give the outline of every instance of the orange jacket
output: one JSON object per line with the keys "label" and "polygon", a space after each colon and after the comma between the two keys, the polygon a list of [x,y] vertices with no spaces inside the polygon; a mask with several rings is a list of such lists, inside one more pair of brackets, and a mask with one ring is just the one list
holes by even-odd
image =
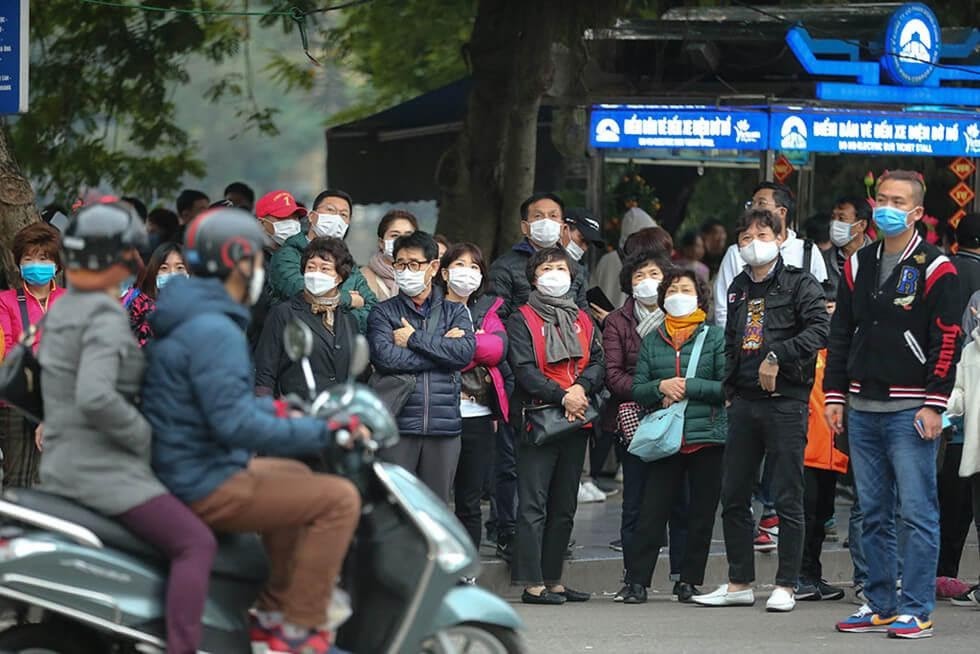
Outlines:
{"label": "orange jacket", "polygon": [[807,440],[807,445],[805,451],[805,466],[819,469],[835,471],[842,474],[846,472],[848,464],[848,456],[835,447],[833,435],[824,417],[825,397],[823,389],[823,383],[826,361],[827,349],[818,351],[815,373],[815,379],[809,400],[809,420]]}

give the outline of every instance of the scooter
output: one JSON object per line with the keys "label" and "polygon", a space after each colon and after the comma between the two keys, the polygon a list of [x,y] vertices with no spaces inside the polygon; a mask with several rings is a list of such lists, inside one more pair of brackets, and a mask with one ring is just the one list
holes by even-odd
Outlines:
{"label": "scooter", "polygon": [[[523,623],[507,602],[477,586],[460,583],[461,578],[478,576],[480,561],[466,531],[442,501],[403,468],[377,460],[377,453],[397,441],[398,433],[392,416],[372,389],[350,382],[317,394],[309,361],[313,340],[309,328],[297,321],[286,326],[286,353],[303,366],[311,401],[290,398],[292,405],[320,418],[356,416],[372,431],[370,440],[354,439],[343,429],[336,434],[342,447],[323,452],[324,467],[351,480],[362,492],[363,515],[346,561],[342,582],[351,599],[352,614],[337,634],[338,646],[358,654],[452,654],[481,651],[496,654],[524,654]],[[0,652],[43,652],[53,654],[155,653],[166,650],[163,595],[167,574],[167,559],[116,522],[64,498],[38,490],[9,490],[0,501],[0,603],[17,618],[0,635]],[[263,654],[264,645],[250,644],[247,613],[263,586],[268,570],[261,542],[255,534],[220,535],[204,616],[201,652],[217,654]],[[359,336],[351,358],[351,380],[367,367],[367,342]]]}

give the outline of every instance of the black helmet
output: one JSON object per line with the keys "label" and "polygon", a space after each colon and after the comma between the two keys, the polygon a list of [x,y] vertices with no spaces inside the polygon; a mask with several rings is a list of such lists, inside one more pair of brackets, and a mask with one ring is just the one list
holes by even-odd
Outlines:
{"label": "black helmet", "polygon": [[268,237],[257,219],[252,215],[240,209],[234,208],[218,208],[205,211],[189,224],[184,237],[184,255],[187,263],[195,276],[225,278],[239,261],[256,256],[268,242]]}
{"label": "black helmet", "polygon": [[95,271],[105,270],[115,264],[122,263],[133,269],[136,264],[135,260],[124,256],[134,249],[145,247],[147,236],[142,222],[132,208],[119,203],[101,203],[82,208],[70,221],[61,240],[67,269],[81,269]]}

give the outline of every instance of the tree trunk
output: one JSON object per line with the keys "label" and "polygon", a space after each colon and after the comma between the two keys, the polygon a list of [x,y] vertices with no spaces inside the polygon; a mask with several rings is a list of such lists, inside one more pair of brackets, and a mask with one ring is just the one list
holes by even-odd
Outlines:
{"label": "tree trunk", "polygon": [[553,70],[551,46],[556,40],[555,21],[549,16],[554,6],[542,1],[481,0],[467,51],[472,71],[472,84],[464,126],[456,145],[446,153],[438,174],[443,194],[437,230],[454,240],[476,241],[488,257],[496,256],[520,239],[520,204],[533,191],[536,154],[537,119],[542,97],[549,86]]}
{"label": "tree trunk", "polygon": [[34,193],[29,181],[25,178],[15,160],[8,141],[8,131],[5,119],[0,118],[0,256],[2,256],[2,270],[3,280],[0,280],[0,286],[11,288],[20,284],[19,267],[13,259],[11,249],[14,237],[20,229],[40,219],[34,200]]}

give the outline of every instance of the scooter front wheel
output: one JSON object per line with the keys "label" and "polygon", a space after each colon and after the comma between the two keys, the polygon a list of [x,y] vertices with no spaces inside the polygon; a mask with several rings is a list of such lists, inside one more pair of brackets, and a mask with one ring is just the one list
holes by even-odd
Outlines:
{"label": "scooter front wheel", "polygon": [[424,654],[526,654],[527,650],[526,644],[522,636],[512,629],[484,623],[463,623],[440,631],[428,642],[423,650]]}

